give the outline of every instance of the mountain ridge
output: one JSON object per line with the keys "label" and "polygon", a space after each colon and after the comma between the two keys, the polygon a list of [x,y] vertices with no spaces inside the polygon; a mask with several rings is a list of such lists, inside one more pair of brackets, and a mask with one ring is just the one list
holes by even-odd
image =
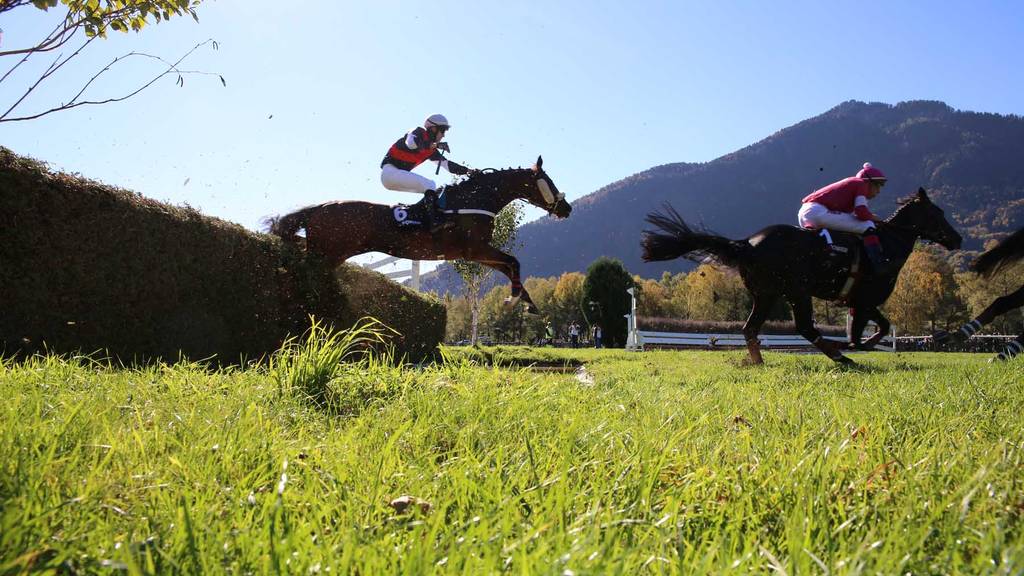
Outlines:
{"label": "mountain ridge", "polygon": [[[518,256],[525,276],[553,276],[569,271],[584,271],[591,261],[603,255],[621,259],[631,272],[649,278],[690,269],[688,261],[643,264],[640,257],[639,241],[645,215],[668,201],[691,223],[703,225],[729,237],[742,238],[772,223],[794,223],[801,198],[815,189],[855,173],[866,160],[884,170],[891,180],[872,205],[873,212],[886,216],[895,209],[898,199],[923,186],[945,208],[965,237],[965,248],[979,250],[985,241],[1009,230],[1024,217],[1024,116],[957,110],[940,101],[918,100],[891,104],[848,100],[823,113],[781,129],[756,142],[712,160],[699,163],[678,162],[655,166],[604,186],[574,201],[572,217],[562,221],[547,216],[520,227]],[[424,289],[443,293],[458,289],[458,278],[445,264],[420,282]]]}

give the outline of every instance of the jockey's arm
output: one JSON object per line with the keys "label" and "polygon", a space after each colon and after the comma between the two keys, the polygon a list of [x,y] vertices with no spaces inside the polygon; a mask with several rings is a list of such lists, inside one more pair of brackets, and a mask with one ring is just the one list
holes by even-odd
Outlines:
{"label": "jockey's arm", "polygon": [[869,210],[866,197],[862,196],[857,196],[855,199],[855,203],[854,214],[858,220],[865,221],[872,221],[876,222],[880,220]]}
{"label": "jockey's arm", "polygon": [[429,160],[437,162],[441,165],[440,166],[450,173],[456,175],[466,175],[470,170],[466,167],[447,159],[437,149],[430,157]]}
{"label": "jockey's arm", "polygon": [[405,141],[406,146],[411,150],[416,150],[433,146],[434,142],[430,142],[425,131],[421,128],[417,128],[407,133]]}

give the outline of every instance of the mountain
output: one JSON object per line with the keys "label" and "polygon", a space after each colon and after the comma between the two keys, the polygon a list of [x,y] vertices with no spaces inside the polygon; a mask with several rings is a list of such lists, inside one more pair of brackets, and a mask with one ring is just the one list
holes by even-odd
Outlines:
{"label": "mountain", "polygon": [[[573,214],[567,221],[546,217],[522,226],[518,234],[523,276],[553,276],[568,271],[581,271],[602,254],[621,259],[630,271],[645,277],[658,277],[665,271],[677,272],[693,267],[689,262],[641,263],[639,243],[645,215],[669,202],[688,220],[729,237],[740,238],[773,223],[795,223],[802,197],[820,187],[855,173],[866,160],[885,171],[889,180],[881,195],[872,201],[872,211],[885,216],[893,212],[899,199],[924,186],[965,237],[964,249],[980,249],[986,240],[1024,224],[1024,117],[959,111],[939,101],[910,101],[894,105],[848,101],[823,114],[784,129],[755,144],[706,163],[680,163],[658,166],[611,184],[573,202]],[[457,279],[445,264],[421,284],[427,289],[443,292],[459,288]]]}

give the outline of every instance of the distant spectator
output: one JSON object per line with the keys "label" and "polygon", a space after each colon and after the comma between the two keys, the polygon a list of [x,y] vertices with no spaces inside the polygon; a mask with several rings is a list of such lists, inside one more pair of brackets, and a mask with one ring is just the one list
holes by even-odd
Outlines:
{"label": "distant spectator", "polygon": [[554,330],[552,325],[550,321],[546,323],[545,333],[546,345],[553,345],[554,334]]}
{"label": "distant spectator", "polygon": [[602,330],[600,324],[594,324],[592,331],[592,336],[595,348],[602,348]]}
{"label": "distant spectator", "polygon": [[570,324],[569,328],[569,332],[570,344],[572,348],[578,348],[579,343],[579,339],[580,327],[575,321]]}

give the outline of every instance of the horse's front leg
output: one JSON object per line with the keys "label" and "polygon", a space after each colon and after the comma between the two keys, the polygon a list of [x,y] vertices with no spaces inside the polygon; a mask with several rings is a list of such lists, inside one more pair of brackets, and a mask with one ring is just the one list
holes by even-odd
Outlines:
{"label": "horse's front leg", "polygon": [[877,328],[873,335],[870,337],[859,346],[859,349],[866,350],[874,350],[875,346],[888,334],[891,328],[891,324],[880,311],[876,306],[867,313],[868,319],[872,320],[876,323]]}
{"label": "horse's front leg", "polygon": [[[470,260],[489,267],[508,277],[511,283],[511,295],[504,301],[508,305],[516,304],[525,293],[520,276],[520,263],[516,258],[501,251],[486,243],[481,243],[469,247],[464,254],[457,255],[455,258]],[[531,305],[533,301],[527,300]]]}
{"label": "horse's front leg", "polygon": [[848,364],[855,364],[852,360],[842,354],[835,342],[824,338],[814,325],[813,320],[813,310],[810,295],[796,295],[789,298],[795,324],[798,332],[824,354],[837,363]]}
{"label": "horse's front leg", "polygon": [[861,341],[869,316],[869,312],[862,306],[855,305],[849,309],[849,317],[847,325],[848,348],[852,349],[861,349]]}

